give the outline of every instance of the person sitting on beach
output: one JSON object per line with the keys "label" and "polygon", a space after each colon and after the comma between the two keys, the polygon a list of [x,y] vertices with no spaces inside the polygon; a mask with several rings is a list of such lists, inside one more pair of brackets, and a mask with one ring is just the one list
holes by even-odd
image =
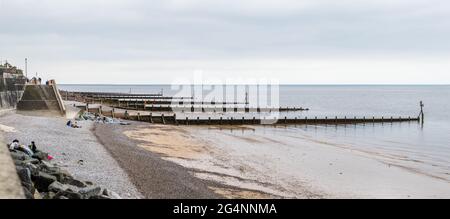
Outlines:
{"label": "person sitting on beach", "polygon": [[10,144],[9,149],[11,150],[15,150],[19,148],[20,147],[19,142],[16,138],[15,140],[12,140],[14,141]]}
{"label": "person sitting on beach", "polygon": [[29,146],[29,147],[33,153],[37,153],[38,152],[37,147],[34,141],[32,141],[30,145]]}
{"label": "person sitting on beach", "polygon": [[20,145],[19,140],[15,139],[9,146],[9,149],[12,150],[22,151],[23,152],[30,156],[30,157],[33,156],[34,153],[33,152],[29,147],[22,145]]}
{"label": "person sitting on beach", "polygon": [[32,141],[30,145],[27,147],[34,153],[30,156],[33,158],[40,160],[44,160],[48,161],[53,159],[54,158],[47,153],[41,151],[37,149],[37,147],[34,141]]}
{"label": "person sitting on beach", "polygon": [[71,127],[74,128],[81,128],[81,125],[80,127],[76,121],[73,123],[72,123]]}
{"label": "person sitting on beach", "polygon": [[65,124],[69,127],[74,128],[80,128],[82,127],[78,125],[77,121],[73,122],[70,120]]}

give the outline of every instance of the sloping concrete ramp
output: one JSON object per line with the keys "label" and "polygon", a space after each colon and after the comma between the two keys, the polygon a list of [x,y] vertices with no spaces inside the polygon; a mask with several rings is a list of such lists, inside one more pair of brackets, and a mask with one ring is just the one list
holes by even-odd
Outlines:
{"label": "sloping concrete ramp", "polygon": [[65,105],[64,107],[63,101],[56,86],[56,84],[52,79],[47,85],[43,85],[27,84],[25,87],[22,97],[17,105],[17,111],[38,111],[52,113],[56,113],[64,116],[66,112]]}

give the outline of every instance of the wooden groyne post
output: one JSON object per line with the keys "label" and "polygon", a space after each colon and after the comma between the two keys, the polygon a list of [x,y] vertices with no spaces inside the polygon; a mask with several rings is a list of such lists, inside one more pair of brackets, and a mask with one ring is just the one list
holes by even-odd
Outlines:
{"label": "wooden groyne post", "polygon": [[424,109],[423,111],[424,106],[423,101],[420,101],[420,108],[421,108],[420,112],[420,116],[418,117],[422,118],[420,120],[423,125],[424,123]]}

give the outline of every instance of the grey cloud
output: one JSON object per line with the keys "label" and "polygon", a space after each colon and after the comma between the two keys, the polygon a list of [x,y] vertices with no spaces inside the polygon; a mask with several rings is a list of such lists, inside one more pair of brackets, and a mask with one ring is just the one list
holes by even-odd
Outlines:
{"label": "grey cloud", "polygon": [[324,0],[314,1],[280,0],[276,1],[264,0],[189,0],[158,0],[154,1],[134,0],[90,0],[67,1],[49,0],[0,0],[0,57],[11,56],[19,60],[23,57],[30,56],[60,61],[73,60],[100,60],[117,61],[159,59],[195,59],[199,60],[220,59],[246,59],[273,58],[282,59],[363,56],[373,54],[388,54],[392,56],[415,55],[448,56],[450,47],[450,2],[441,0],[389,0],[368,1],[346,0],[340,1]]}

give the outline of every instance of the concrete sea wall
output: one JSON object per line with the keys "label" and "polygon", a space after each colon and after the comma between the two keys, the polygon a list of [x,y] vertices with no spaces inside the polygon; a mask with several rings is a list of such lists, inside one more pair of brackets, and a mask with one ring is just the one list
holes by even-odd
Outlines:
{"label": "concrete sea wall", "polygon": [[[0,135],[0,199],[9,199],[24,198],[24,193],[19,179],[16,170],[15,165],[7,148],[6,143]],[[0,75],[0,109],[15,108],[23,92],[24,85],[26,81],[25,77],[17,78],[3,77],[3,75]]]}
{"label": "concrete sea wall", "polygon": [[0,175],[0,199],[20,199],[25,197],[22,188],[21,183],[19,180],[14,163],[3,139],[0,136],[0,170],[1,168]]}
{"label": "concrete sea wall", "polygon": [[7,78],[0,76],[0,108],[14,108],[17,104],[23,92],[24,86],[26,79],[24,78]]}

